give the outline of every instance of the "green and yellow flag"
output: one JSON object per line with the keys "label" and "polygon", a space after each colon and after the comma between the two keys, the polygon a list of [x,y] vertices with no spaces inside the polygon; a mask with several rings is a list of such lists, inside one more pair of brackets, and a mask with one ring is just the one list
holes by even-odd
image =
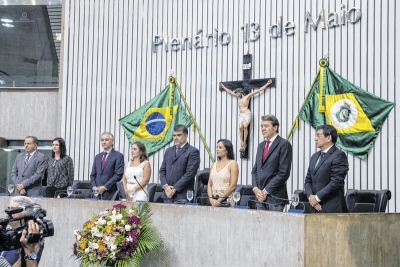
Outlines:
{"label": "green and yellow flag", "polygon": [[298,116],[314,128],[324,124],[329,124],[335,127],[338,133],[338,140],[336,144],[342,149],[362,159],[366,157],[368,153],[379,133],[389,113],[395,104],[374,95],[349,82],[329,68],[325,59],[320,59],[320,68],[308,95],[300,111]]}
{"label": "green and yellow flag", "polygon": [[168,86],[148,102],[138,109],[121,119],[119,121],[131,145],[136,141],[142,142],[146,147],[148,154],[152,154],[167,144],[172,140],[173,130],[174,126],[180,124],[190,126],[192,121],[181,104],[179,94],[177,91],[175,82],[171,82]]}

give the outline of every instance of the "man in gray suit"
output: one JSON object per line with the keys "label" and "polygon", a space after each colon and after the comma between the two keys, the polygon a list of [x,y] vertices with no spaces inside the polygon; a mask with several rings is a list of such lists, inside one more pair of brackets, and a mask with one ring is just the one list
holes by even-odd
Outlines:
{"label": "man in gray suit", "polygon": [[256,161],[253,167],[252,174],[252,182],[253,190],[258,201],[267,203],[256,203],[258,209],[264,209],[276,211],[283,211],[285,205],[288,202],[281,199],[288,199],[286,183],[290,175],[292,159],[292,147],[289,142],[278,135],[279,129],[279,120],[273,115],[261,116],[261,128],[262,134],[265,140],[259,144],[256,156]]}
{"label": "man in gray suit", "polygon": [[317,128],[317,131],[314,139],[317,147],[321,150],[315,153],[314,153],[310,160],[310,162],[305,181],[304,187],[310,204],[313,208],[314,213],[343,213],[347,211],[344,194],[344,187],[345,181],[349,168],[348,160],[346,154],[335,146],[337,139],[337,131],[332,125],[322,125]]}
{"label": "man in gray suit", "polygon": [[18,155],[14,163],[12,170],[12,179],[16,187],[15,195],[23,195],[27,196],[42,195],[42,177],[44,173],[45,169],[45,165],[47,158],[45,155],[37,151],[38,141],[36,137],[32,136],[28,136],[25,140],[24,145],[26,152]]}

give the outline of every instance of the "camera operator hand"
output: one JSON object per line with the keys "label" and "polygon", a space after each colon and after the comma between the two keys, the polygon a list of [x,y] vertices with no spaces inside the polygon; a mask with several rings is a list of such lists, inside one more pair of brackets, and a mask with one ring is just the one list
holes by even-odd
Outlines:
{"label": "camera operator hand", "polygon": [[32,251],[34,255],[34,257],[29,257],[33,259],[20,259],[26,261],[26,266],[29,267],[38,267],[37,263],[36,256],[39,251],[40,247],[37,243],[29,243],[27,238],[27,234],[37,234],[41,233],[44,231],[40,231],[40,229],[39,225],[32,220],[31,219],[28,223],[28,233],[24,229],[21,235],[20,241],[24,250],[25,255],[32,255]]}

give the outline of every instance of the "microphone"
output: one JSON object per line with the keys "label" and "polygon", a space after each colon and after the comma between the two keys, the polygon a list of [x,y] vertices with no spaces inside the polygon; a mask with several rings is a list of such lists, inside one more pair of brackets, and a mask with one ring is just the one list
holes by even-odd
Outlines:
{"label": "microphone", "polygon": [[149,197],[148,194],[141,185],[138,181],[135,175],[134,174],[134,178],[135,180],[138,184],[142,190],[146,195],[147,196],[147,200],[149,201]]}

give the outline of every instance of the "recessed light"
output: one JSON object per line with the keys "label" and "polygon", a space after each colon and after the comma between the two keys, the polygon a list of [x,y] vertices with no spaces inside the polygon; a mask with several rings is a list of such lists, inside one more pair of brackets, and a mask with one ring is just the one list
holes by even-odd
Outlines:
{"label": "recessed light", "polygon": [[14,27],[14,25],[12,24],[6,23],[1,24],[6,27]]}
{"label": "recessed light", "polygon": [[13,21],[13,20],[5,18],[2,18],[1,21],[7,23],[12,23]]}

